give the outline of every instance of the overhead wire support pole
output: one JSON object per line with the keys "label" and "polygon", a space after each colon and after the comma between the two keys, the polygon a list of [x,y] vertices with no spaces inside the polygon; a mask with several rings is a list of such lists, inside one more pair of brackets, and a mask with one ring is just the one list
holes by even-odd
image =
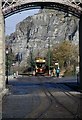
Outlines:
{"label": "overhead wire support pole", "polygon": [[32,54],[33,50],[32,52],[32,46],[30,51],[31,63],[31,68],[33,72],[33,66],[32,61],[33,63],[32,58]]}
{"label": "overhead wire support pole", "polygon": [[32,46],[28,48],[30,48],[30,62],[31,70],[33,73],[33,47]]}
{"label": "overhead wire support pole", "polygon": [[50,39],[48,39],[48,68],[49,72],[48,70],[49,73],[48,73],[50,77]]}

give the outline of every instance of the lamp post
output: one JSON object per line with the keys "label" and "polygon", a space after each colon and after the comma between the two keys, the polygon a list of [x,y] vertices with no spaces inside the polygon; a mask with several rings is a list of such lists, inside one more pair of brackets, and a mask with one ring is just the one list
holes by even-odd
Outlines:
{"label": "lamp post", "polygon": [[9,51],[8,53],[8,47],[6,50],[6,84],[8,84],[8,55]]}

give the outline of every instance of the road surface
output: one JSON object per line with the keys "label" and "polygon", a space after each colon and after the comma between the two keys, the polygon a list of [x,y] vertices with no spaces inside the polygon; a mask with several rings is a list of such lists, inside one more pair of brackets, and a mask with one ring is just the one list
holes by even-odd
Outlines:
{"label": "road surface", "polygon": [[78,91],[74,89],[72,88],[74,87],[69,87],[69,85],[74,86],[72,85],[77,85],[77,82],[75,78],[59,78],[40,76],[23,76],[15,79],[9,80],[9,86],[8,84],[9,91],[8,95],[7,95],[3,97],[2,112],[3,112],[2,117],[5,118],[35,118],[39,119],[44,118],[71,118],[75,119],[77,118],[81,118],[81,104],[82,94]]}

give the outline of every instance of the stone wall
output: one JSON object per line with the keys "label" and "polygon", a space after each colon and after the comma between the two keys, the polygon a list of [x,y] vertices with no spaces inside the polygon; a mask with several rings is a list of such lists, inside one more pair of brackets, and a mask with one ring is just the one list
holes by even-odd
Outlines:
{"label": "stone wall", "polygon": [[4,89],[5,87],[5,45],[4,32],[4,19],[1,8],[1,0],[0,3],[0,91]]}

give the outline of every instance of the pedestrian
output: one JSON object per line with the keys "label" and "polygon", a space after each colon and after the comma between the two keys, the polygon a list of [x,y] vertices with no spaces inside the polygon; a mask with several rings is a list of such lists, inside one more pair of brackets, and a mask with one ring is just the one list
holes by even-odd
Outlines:
{"label": "pedestrian", "polygon": [[55,76],[56,72],[55,67],[53,70],[53,76]]}
{"label": "pedestrian", "polygon": [[56,70],[56,76],[59,77],[60,69],[58,67]]}

